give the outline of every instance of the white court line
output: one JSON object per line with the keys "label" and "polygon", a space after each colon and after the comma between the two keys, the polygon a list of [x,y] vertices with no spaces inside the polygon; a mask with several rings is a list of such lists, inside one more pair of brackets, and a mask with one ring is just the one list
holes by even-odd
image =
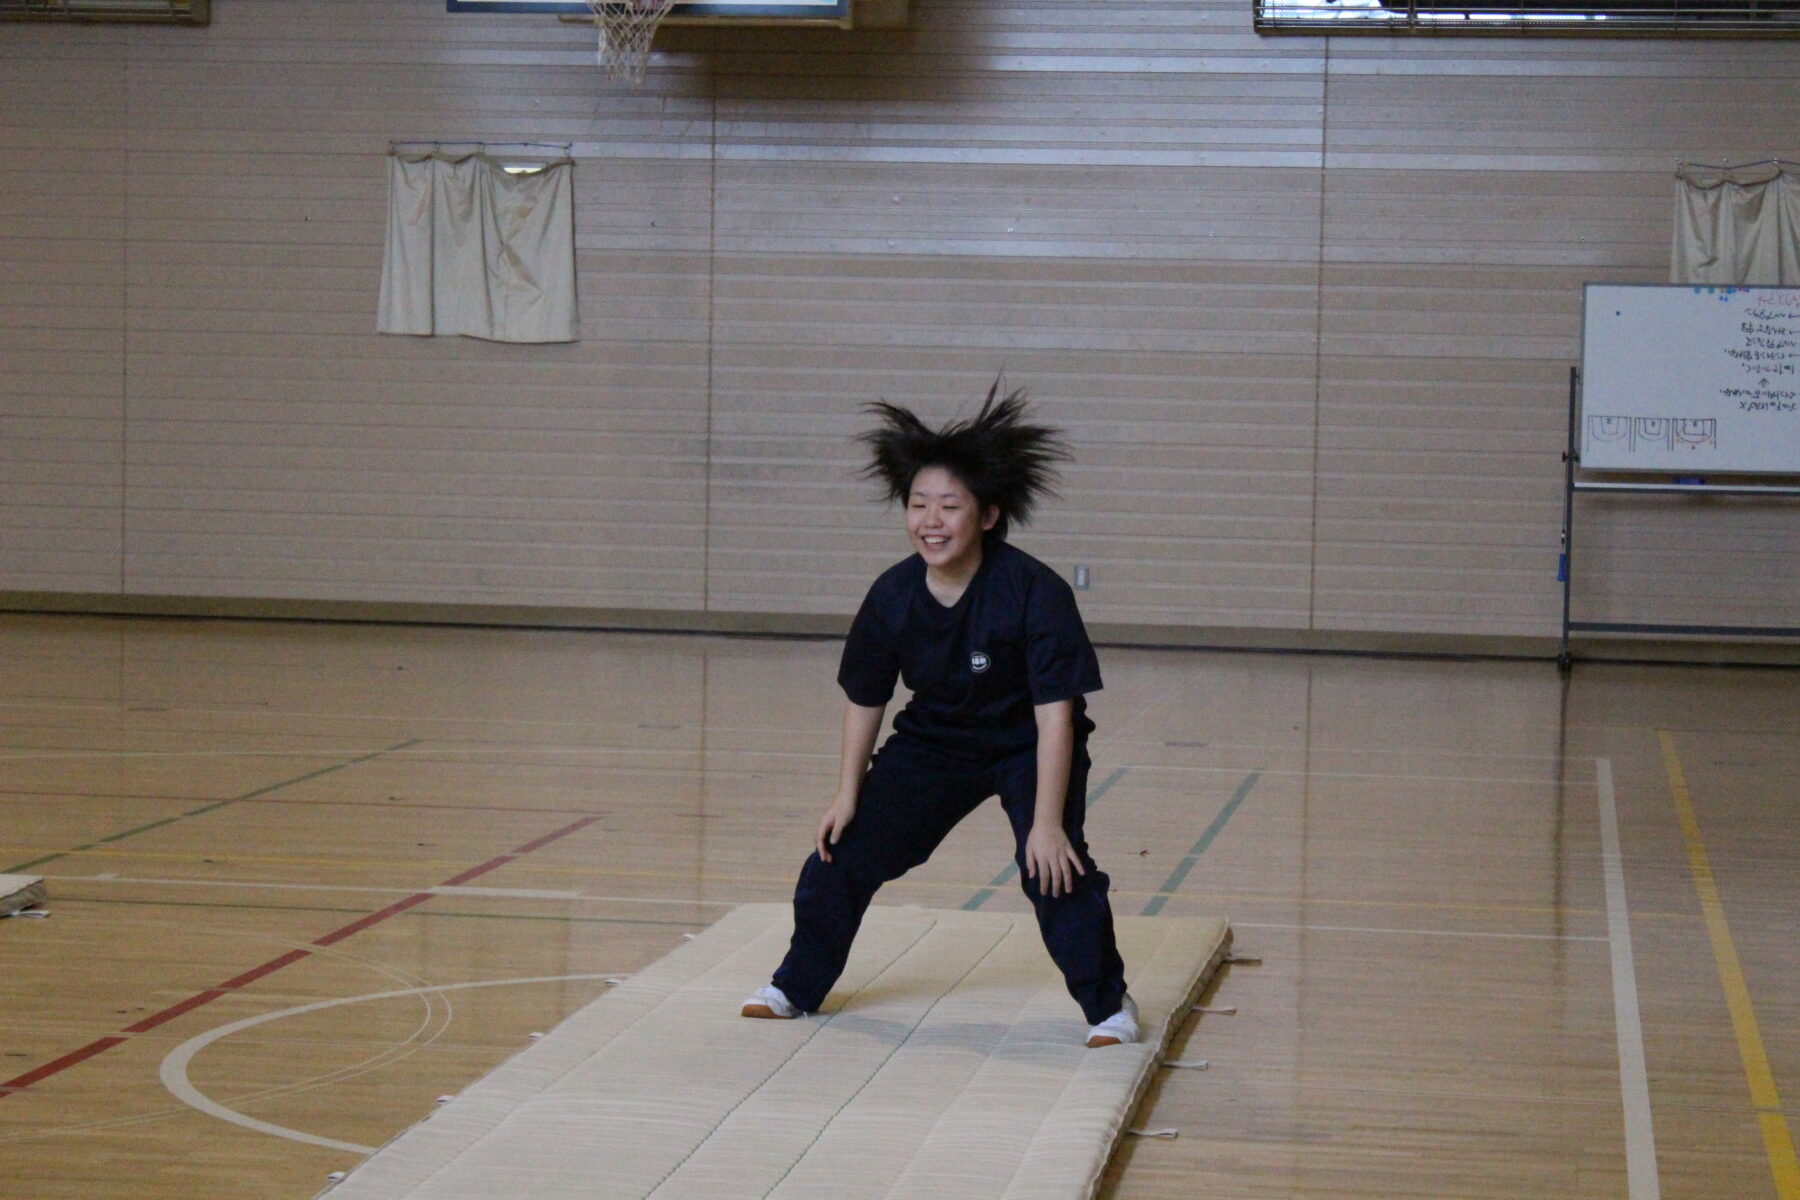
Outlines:
{"label": "white court line", "polygon": [[350,1004],[467,989],[608,978],[606,974],[577,974],[569,975],[496,980],[428,986],[326,1000],[266,1013],[217,1027],[179,1045],[164,1058],[158,1071],[162,1082],[174,1096],[195,1109],[235,1125],[287,1139],[363,1155],[373,1154],[378,1148],[319,1136],[249,1117],[211,1099],[194,1086],[188,1076],[188,1065],[202,1049],[232,1034],[271,1021]]}
{"label": "white court line", "polygon": [[[484,728],[512,726],[581,729],[617,729],[640,733],[646,724],[639,721],[594,722],[547,718],[509,718],[494,716],[439,716],[409,713],[403,718],[379,712],[296,710],[251,706],[226,702],[169,704],[148,712],[135,704],[68,702],[44,699],[0,698],[0,712],[10,709],[50,712],[92,712],[145,716],[203,715],[248,718],[315,718],[344,722],[388,721],[393,724],[468,725]],[[1192,685],[1183,681],[1126,718],[1111,714],[1101,730],[1112,730],[1113,745],[1163,748],[1167,740],[1125,736],[1140,720]],[[1557,754],[1436,748],[1423,745],[1405,750],[1415,757],[1536,760],[1557,764],[1563,760]],[[719,733],[792,732],[781,726],[680,722],[655,730],[659,732],[685,731]],[[1193,749],[1242,751],[1256,758],[1270,751],[1297,748],[1294,741],[1248,741],[1221,739]],[[1382,753],[1359,743],[1312,745],[1312,752],[1360,754]],[[298,733],[302,737],[332,737],[335,733]],[[905,692],[897,692],[895,700],[903,700]],[[159,732],[152,728],[136,732]]]}
{"label": "white court line", "polygon": [[581,900],[585,898],[581,892],[569,890],[560,890],[439,885],[423,889],[426,893],[443,896],[459,896],[548,900]]}
{"label": "white court line", "polygon": [[[404,755],[421,766],[449,762],[479,765],[524,765],[534,761],[588,758],[590,766],[619,772],[636,771],[678,776],[715,774],[714,768],[664,767],[615,761],[620,756],[687,756],[699,749],[691,746],[648,747],[627,743],[560,747],[526,747],[483,741],[470,746],[437,745],[428,751],[397,751],[384,757]],[[252,749],[172,750],[60,749],[0,751],[0,761],[68,761],[88,759],[122,760],[156,758],[336,758],[357,756],[361,751],[335,751],[315,746],[286,749]],[[1550,787],[1558,785],[1556,777],[1443,775],[1400,772],[1337,771],[1278,767],[1261,769],[1264,776],[1432,784],[1506,784]],[[1243,766],[1215,766],[1132,761],[1124,764],[1140,775],[1156,772],[1176,774],[1242,774]],[[704,750],[705,755],[751,755],[766,759],[836,762],[837,751],[749,750]],[[1093,745],[1116,755],[1129,746],[1122,737],[1110,738],[1102,732]],[[1166,695],[1118,725],[1123,729],[1133,726],[1170,698]],[[782,732],[759,727],[711,727],[703,732]]]}
{"label": "white court line", "polygon": [[[1555,776],[1479,776],[1463,774],[1446,775],[1392,772],[1329,771],[1312,768],[1265,767],[1260,769],[1264,777],[1296,777],[1304,779],[1365,780],[1387,782],[1412,782],[1432,784],[1462,784],[1475,783],[1528,785],[1550,788],[1560,784]],[[1130,765],[1134,773],[1142,775],[1157,773],[1186,774],[1241,774],[1246,769],[1241,766],[1200,766],[1131,761]],[[1563,787],[1582,785],[1561,781]]]}
{"label": "white court line", "polygon": [[[822,764],[837,762],[838,752],[732,748],[700,751],[693,747],[649,748],[624,744],[580,747],[458,747],[439,744],[428,750],[396,751],[382,757],[404,758],[421,767],[451,763],[467,766],[529,766],[540,763],[591,768],[619,774],[636,772],[663,778],[711,777],[722,774],[744,775],[743,767],[673,766],[624,761],[620,758],[690,757],[699,752],[709,757],[730,757],[735,764],[747,755],[760,759]],[[193,751],[99,750],[0,752],[0,761],[33,761],[124,760],[166,758],[241,758],[300,759],[350,757],[352,752],[315,748],[279,750],[197,750]],[[1486,776],[1320,770],[1315,768],[1264,767],[1263,777],[1425,784],[1488,784],[1554,788],[1560,781],[1551,776]],[[1121,763],[1140,777],[1156,773],[1180,775],[1242,775],[1246,769],[1243,765],[1203,766],[1127,760]],[[1108,751],[1114,749],[1097,739],[1094,747]],[[1582,785],[1561,781],[1564,788]]]}
{"label": "white court line", "polygon": [[1419,929],[1308,924],[1293,924],[1234,921],[1229,922],[1233,929],[1259,929],[1313,932],[1339,932],[1395,935],[1586,942],[1607,942],[1608,938],[1596,935],[1579,935]]}
{"label": "white court line", "polygon": [[1092,748],[1102,748],[1116,756],[1120,744],[1126,741],[1125,731],[1134,730],[1152,714],[1168,705],[1190,685],[1184,681],[1167,689],[1136,711],[1126,720],[1113,722],[1110,729],[1104,726],[1091,742]]}
{"label": "white court line", "polygon": [[[514,747],[505,741],[470,738],[462,746],[438,745],[423,758],[449,757],[496,752],[493,748],[506,747],[503,753],[542,757],[627,750],[650,754],[693,753],[698,746],[644,747],[633,742],[559,747]],[[1178,684],[1126,717],[1113,716],[1091,742],[1116,754],[1166,749],[1166,740],[1130,736],[1142,720],[1165,705],[1190,685]],[[417,716],[419,724],[540,727],[614,730],[628,734],[642,734],[642,722],[586,723],[547,719]],[[280,718],[370,719],[400,721],[377,714],[177,705],[149,715],[193,714]],[[95,753],[119,756],[168,754],[297,756],[332,753],[318,748],[292,751],[144,751],[0,752],[0,757],[80,757]],[[1404,751],[1412,757],[1560,763],[1558,756],[1529,753],[1488,752],[1417,747]],[[703,734],[792,733],[782,726],[681,723],[655,731]],[[1299,748],[1294,742],[1249,742],[1223,740],[1185,749],[1244,752],[1250,757]],[[104,704],[63,704],[0,700],[0,712],[10,708],[127,713],[134,711],[128,706]],[[1316,772],[1322,775],[1378,779],[1415,778],[1430,781],[1462,781],[1467,776]],[[1365,746],[1345,744],[1310,747],[1313,754],[1370,754]],[[1156,769],[1176,771],[1239,771],[1243,768],[1156,764]],[[835,749],[812,752],[752,751],[837,760]],[[137,734],[206,733],[219,731],[150,728],[132,731]],[[1500,776],[1475,781],[1533,782],[1542,777]],[[231,731],[219,736],[274,737],[280,734]],[[339,734],[289,731],[289,735],[310,738],[335,737]],[[743,750],[711,750],[715,754],[743,754]]]}
{"label": "white court line", "polygon": [[106,759],[117,760],[151,758],[349,758],[365,756],[368,750],[338,750],[316,747],[285,749],[215,749],[211,750],[87,749],[25,750],[0,752],[0,761],[16,761]]}
{"label": "white court line", "polygon": [[544,891],[529,889],[489,889],[469,887],[438,887],[418,888],[294,883],[290,882],[139,877],[127,877],[108,872],[90,875],[45,875],[46,880],[72,882],[186,886],[206,888],[228,888],[338,892],[377,894],[413,895],[422,891],[444,895],[476,895],[542,899],[674,905],[696,905],[731,908],[738,904],[734,901],[587,894],[573,891]]}
{"label": "white court line", "polygon": [[1627,1194],[1630,1200],[1661,1200],[1640,1015],[1610,758],[1596,758],[1601,840],[1611,958],[1612,981],[1627,1164]]}
{"label": "white court line", "polygon": [[[135,877],[107,873],[91,875],[46,875],[48,881],[225,888],[408,895],[423,891],[439,895],[680,906],[736,907],[741,901],[591,894],[577,891],[469,887],[465,886],[417,888],[296,883],[292,882]],[[1231,921],[1233,928],[1312,932],[1334,932],[1498,939],[1586,942],[1607,942],[1606,936],[1483,931],[1439,930],[1360,926]]]}

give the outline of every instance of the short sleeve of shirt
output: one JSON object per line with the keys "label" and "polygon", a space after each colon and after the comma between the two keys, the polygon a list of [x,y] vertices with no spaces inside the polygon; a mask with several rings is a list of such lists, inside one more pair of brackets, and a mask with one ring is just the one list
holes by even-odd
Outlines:
{"label": "short sleeve of shirt", "polygon": [[1075,698],[1102,688],[1098,660],[1087,634],[1071,589],[1059,576],[1047,572],[1035,580],[1029,594],[1026,615],[1026,651],[1028,686],[1034,706]]}
{"label": "short sleeve of shirt", "polygon": [[865,707],[883,706],[892,698],[899,673],[898,659],[886,630],[878,594],[881,586],[880,580],[866,597],[854,620],[846,640],[837,680],[851,703]]}

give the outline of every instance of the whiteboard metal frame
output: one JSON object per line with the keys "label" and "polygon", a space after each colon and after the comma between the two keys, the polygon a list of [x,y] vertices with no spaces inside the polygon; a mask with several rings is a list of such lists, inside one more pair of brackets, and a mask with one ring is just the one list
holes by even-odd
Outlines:
{"label": "whiteboard metal frame", "polygon": [[[1724,495],[1787,498],[1800,497],[1800,486],[1726,483],[1717,484],[1643,481],[1603,481],[1579,479],[1582,367],[1570,367],[1567,445],[1562,455],[1565,468],[1565,498],[1558,574],[1562,587],[1562,624],[1558,665],[1566,673],[1572,666],[1571,633],[1576,632],[1601,633],[1632,633],[1669,636],[1688,635],[1727,637],[1800,638],[1800,627],[1661,623],[1572,621],[1571,616],[1574,569],[1573,538],[1576,493],[1644,493],[1698,495]],[[1663,470],[1653,473],[1672,474],[1676,472]]]}

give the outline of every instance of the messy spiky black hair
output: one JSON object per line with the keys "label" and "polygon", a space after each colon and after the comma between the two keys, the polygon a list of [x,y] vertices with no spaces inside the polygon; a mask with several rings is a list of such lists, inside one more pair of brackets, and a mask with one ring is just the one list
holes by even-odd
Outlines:
{"label": "messy spiky black hair", "polygon": [[867,410],[880,418],[880,424],[857,438],[870,449],[871,459],[862,474],[884,486],[888,498],[907,504],[915,477],[924,469],[941,466],[967,487],[983,510],[995,506],[1001,515],[986,540],[1004,541],[1011,523],[1025,524],[1038,498],[1055,495],[1057,464],[1072,458],[1065,439],[1057,429],[1027,421],[1028,403],[1024,388],[1014,389],[996,403],[1002,380],[996,379],[976,416],[932,430],[912,410],[882,401],[869,405]]}

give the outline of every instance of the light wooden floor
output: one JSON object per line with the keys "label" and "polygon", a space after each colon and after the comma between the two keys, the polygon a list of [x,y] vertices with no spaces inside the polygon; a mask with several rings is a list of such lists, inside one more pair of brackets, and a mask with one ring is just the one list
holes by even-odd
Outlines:
{"label": "light wooden floor", "polygon": [[[686,637],[20,617],[0,617],[0,869],[48,876],[51,917],[0,921],[0,1079],[29,1082],[0,1092],[0,1196],[92,1200],[312,1197],[325,1181],[571,1011],[740,901],[785,899],[835,767],[835,644]],[[1225,914],[1260,965],[1229,967],[1208,1001],[1239,1012],[1194,1018],[1177,1050],[1213,1067],[1163,1076],[1142,1121],[1183,1131],[1176,1141],[1127,1141],[1103,1187],[1121,1200],[1251,1197],[1585,1197],[1800,1198],[1789,1137],[1800,1083],[1800,803],[1800,671],[1579,665],[1566,693],[1553,665],[1104,651],[1089,833],[1121,911]],[[884,901],[1023,909],[1012,883],[981,899],[1010,854],[998,811],[989,805]],[[1609,911],[1605,801],[1615,806],[1619,865]],[[1694,867],[1717,879],[1711,921]]]}

